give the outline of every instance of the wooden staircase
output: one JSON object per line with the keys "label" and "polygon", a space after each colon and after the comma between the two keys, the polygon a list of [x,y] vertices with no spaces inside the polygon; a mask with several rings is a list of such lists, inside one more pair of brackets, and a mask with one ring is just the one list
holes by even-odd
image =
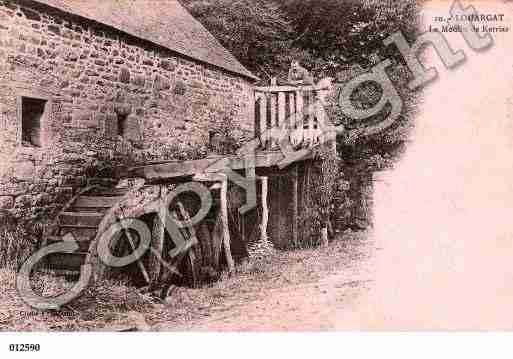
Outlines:
{"label": "wooden staircase", "polygon": [[57,217],[54,223],[44,237],[44,244],[48,245],[60,242],[71,236],[79,244],[79,250],[73,253],[57,253],[51,254],[46,257],[46,266],[53,270],[65,270],[78,271],[85,260],[88,253],[91,242],[95,237],[98,231],[98,227],[108,210],[121,200],[128,190],[115,188],[115,182],[108,180],[101,180],[97,184],[86,187],[67,203]]}

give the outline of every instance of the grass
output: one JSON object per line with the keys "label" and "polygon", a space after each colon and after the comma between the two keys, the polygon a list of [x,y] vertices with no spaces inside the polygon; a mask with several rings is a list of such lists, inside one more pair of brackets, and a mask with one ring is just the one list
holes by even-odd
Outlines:
{"label": "grass", "polygon": [[0,268],[6,268],[15,269],[19,268],[26,259],[37,250],[38,244],[37,238],[29,233],[21,224],[4,225],[0,226]]}
{"label": "grass", "polygon": [[[78,298],[58,312],[35,312],[22,301],[15,288],[15,272],[11,269],[0,269],[0,330],[21,331],[85,331],[109,330],[133,324],[142,317],[145,324],[149,324],[152,330],[170,330],[183,324],[210,315],[215,312],[226,311],[265,295],[265,290],[298,284],[315,282],[330,272],[339,271],[369,255],[363,249],[368,239],[365,232],[346,232],[344,236],[331,243],[329,247],[300,250],[285,252],[276,251],[270,256],[260,258],[240,264],[231,276],[223,273],[221,280],[199,289],[175,288],[169,298],[163,303],[156,302],[149,297],[141,294],[137,289],[118,282],[105,281],[89,288]],[[32,280],[35,291],[46,296],[57,295],[74,285],[61,277],[39,273],[34,275]]]}
{"label": "grass", "polygon": [[[3,268],[0,272],[0,330],[19,331],[55,331],[92,330],[106,328],[113,328],[125,325],[132,312],[146,312],[153,309],[153,303],[150,298],[140,294],[136,288],[119,283],[107,281],[91,286],[79,297],[58,311],[48,311],[44,312],[33,309],[23,302],[16,289],[16,272],[11,269]],[[68,290],[74,284],[50,273],[45,274],[37,273],[31,279],[33,289],[38,294],[47,297],[56,296]]]}

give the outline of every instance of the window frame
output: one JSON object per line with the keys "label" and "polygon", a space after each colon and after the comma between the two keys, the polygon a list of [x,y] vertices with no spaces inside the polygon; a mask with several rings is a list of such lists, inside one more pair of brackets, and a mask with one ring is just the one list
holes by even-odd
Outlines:
{"label": "window frame", "polygon": [[[45,147],[45,137],[42,133],[46,132],[47,126],[46,122],[49,114],[49,112],[52,107],[52,99],[48,96],[39,92],[21,92],[17,94],[16,103],[17,101],[17,137],[16,142],[18,146],[25,148],[38,149]],[[33,145],[27,146],[23,145],[23,99],[25,98],[32,99],[36,100],[45,101],[45,107],[43,115],[40,120],[40,126],[41,136],[40,140],[41,142],[41,146],[37,146]]]}

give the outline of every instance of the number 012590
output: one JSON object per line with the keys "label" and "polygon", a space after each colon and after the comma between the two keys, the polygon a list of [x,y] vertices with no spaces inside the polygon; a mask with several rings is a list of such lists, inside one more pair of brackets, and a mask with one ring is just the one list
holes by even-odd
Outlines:
{"label": "number 012590", "polygon": [[10,344],[9,347],[9,351],[14,352],[36,352],[40,351],[40,344]]}

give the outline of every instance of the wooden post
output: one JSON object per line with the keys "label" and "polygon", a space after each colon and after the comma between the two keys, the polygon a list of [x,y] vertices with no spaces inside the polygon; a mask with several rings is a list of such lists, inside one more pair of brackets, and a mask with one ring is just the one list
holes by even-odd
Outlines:
{"label": "wooden post", "polygon": [[157,283],[159,279],[161,271],[161,261],[163,257],[164,240],[165,230],[164,226],[160,217],[158,213],[153,220],[151,244],[150,258],[148,266],[148,274],[150,279],[150,283],[153,284]]}
{"label": "wooden post", "polygon": [[261,143],[263,148],[266,148],[268,140],[267,121],[267,98],[265,94],[263,94],[260,98],[260,137]]}
{"label": "wooden post", "polygon": [[330,134],[328,133],[324,134],[323,131],[327,131],[328,129],[325,117],[325,114],[322,102],[316,96],[314,106],[314,116],[316,120],[315,122],[317,127],[314,132],[314,136],[313,137],[314,143],[324,142],[329,139]]}
{"label": "wooden post", "polygon": [[223,234],[223,244],[229,273],[233,272],[235,268],[234,261],[231,253],[230,240],[230,236],[228,218],[227,194],[228,188],[228,182],[226,178],[222,183],[221,194],[221,214]]}
{"label": "wooden post", "polygon": [[298,166],[297,164],[293,166],[292,175],[292,179],[293,189],[292,187],[293,201],[292,205],[293,207],[292,230],[293,243],[295,247],[298,248],[298,219],[299,221],[298,214]]}
{"label": "wooden post", "polygon": [[308,128],[306,137],[308,138],[308,143],[310,147],[314,144],[315,122],[315,98],[314,93],[313,91],[309,91],[307,97],[308,95],[308,107],[307,111],[308,121]]}
{"label": "wooden post", "polygon": [[323,247],[327,247],[329,243],[328,240],[328,229],[326,225],[321,229],[321,244]]}
{"label": "wooden post", "polygon": [[261,120],[262,122],[261,113],[261,104],[263,95],[260,94],[255,96],[254,117],[254,126],[255,138],[261,138]]}
{"label": "wooden post", "polygon": [[[142,263],[141,259],[138,259],[136,262],[140,270],[143,277],[148,284],[151,284],[150,279],[148,274]],[[129,229],[125,229],[124,231],[125,233],[129,243],[132,250],[133,251],[137,250],[136,249],[135,243]]]}
{"label": "wooden post", "polygon": [[270,93],[270,122],[271,126],[270,131],[270,149],[272,149],[276,146],[277,142],[276,130],[277,120],[277,97],[274,93]]}
{"label": "wooden post", "polygon": [[261,177],[262,185],[262,213],[261,234],[261,240],[266,242],[267,238],[267,230],[269,213],[267,201],[268,187],[268,178],[266,177]]}
{"label": "wooden post", "polygon": [[277,138],[278,144],[284,136],[286,131],[285,128],[286,104],[285,97],[285,93],[283,92],[279,92],[278,95],[278,107],[277,128],[276,132],[277,136]]}
{"label": "wooden post", "polygon": [[211,237],[212,239],[212,255],[213,265],[215,270],[219,271],[221,270],[220,265],[220,256],[223,240],[223,227],[220,210],[216,218],[216,222],[215,222]]}
{"label": "wooden post", "polygon": [[217,270],[217,267],[213,263],[212,259],[213,253],[213,242],[210,231],[209,231],[207,223],[204,220],[199,226],[197,235],[199,243],[201,247],[202,259],[202,266],[209,266]]}
{"label": "wooden post", "polygon": [[290,130],[290,129],[294,127],[292,126],[291,122],[295,117],[296,107],[295,100],[295,96],[294,92],[290,92],[288,93],[289,113],[285,115],[289,116],[286,119],[286,128]]}
{"label": "wooden post", "polygon": [[[150,285],[157,284],[162,270],[163,251],[164,247],[165,229],[163,218],[165,218],[166,213],[166,209],[159,206],[158,211],[154,218],[151,235],[151,248],[149,257],[148,272],[150,280]],[[167,191],[165,186],[160,186],[160,199],[165,198]]]}
{"label": "wooden post", "polygon": [[303,122],[303,112],[304,114],[303,108],[304,104],[303,103],[303,93],[301,90],[297,90],[295,95],[296,99],[296,118],[296,123],[294,124],[294,128],[301,128],[302,130],[303,125],[302,120]]}
{"label": "wooden post", "polygon": [[[197,244],[198,240],[196,234],[193,224],[190,221],[190,216],[181,202],[178,202],[177,205],[184,222],[187,222],[187,227],[189,231],[189,240]],[[196,288],[198,283],[197,279],[197,275],[196,258],[193,247],[188,250],[188,256],[192,279],[192,286]]]}
{"label": "wooden post", "polygon": [[293,129],[291,133],[291,142],[294,147],[300,147],[303,142],[304,136],[303,126],[304,116],[304,106],[303,91],[299,90],[295,92],[295,97],[296,99],[295,104],[296,106],[294,120],[294,124],[291,125]]}

